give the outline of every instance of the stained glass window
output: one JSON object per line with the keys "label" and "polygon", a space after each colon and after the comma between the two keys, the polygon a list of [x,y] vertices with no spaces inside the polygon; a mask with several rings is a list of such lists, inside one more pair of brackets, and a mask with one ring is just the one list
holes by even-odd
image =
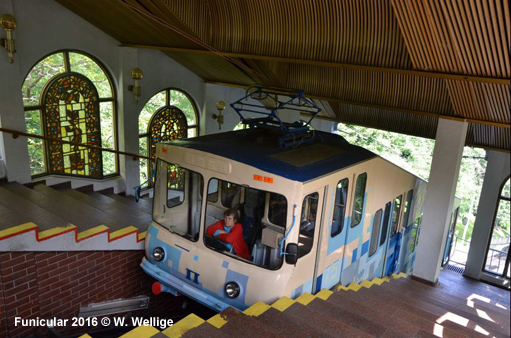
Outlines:
{"label": "stained glass window", "polygon": [[[197,123],[198,119],[197,110],[193,102],[188,95],[181,91],[168,88],[156,94],[146,103],[141,112],[139,118],[139,154],[155,159],[156,144],[160,142],[165,142],[178,139],[197,136],[198,132],[198,128]],[[140,159],[140,182],[145,183],[143,187],[151,186],[152,182],[151,178],[154,161],[150,162],[144,159]],[[177,169],[169,171],[168,183],[173,185],[173,189],[178,189],[181,185],[183,178],[182,173]]]}
{"label": "stained glass window", "polygon": [[110,78],[102,66],[90,56],[74,51],[60,51],[45,57],[31,69],[22,86],[26,126],[29,133],[78,144],[63,144],[59,142],[45,141],[35,138],[28,138],[29,157],[32,176],[51,174],[59,174],[85,177],[100,178],[118,173],[118,158],[114,153],[89,148],[84,145],[116,149],[115,127],[116,123],[114,89]]}

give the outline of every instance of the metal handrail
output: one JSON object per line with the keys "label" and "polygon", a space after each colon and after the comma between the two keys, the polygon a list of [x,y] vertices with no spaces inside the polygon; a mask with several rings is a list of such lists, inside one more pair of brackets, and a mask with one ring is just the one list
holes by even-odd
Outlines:
{"label": "metal handrail", "polygon": [[54,139],[44,136],[33,134],[23,132],[0,127],[0,132],[4,132],[12,134],[12,138],[16,139],[20,136],[29,137],[35,138],[52,142],[56,142],[62,144],[66,144],[84,147],[86,148],[99,150],[113,153],[126,156],[131,156],[135,160],[140,158],[149,160],[153,160],[152,158],[147,156],[120,151],[108,148],[104,148],[75,142],[67,141],[59,139]]}

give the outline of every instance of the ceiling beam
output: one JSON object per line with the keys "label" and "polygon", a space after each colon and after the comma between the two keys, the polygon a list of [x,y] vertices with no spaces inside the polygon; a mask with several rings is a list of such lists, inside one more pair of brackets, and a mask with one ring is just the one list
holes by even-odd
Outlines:
{"label": "ceiling beam", "polygon": [[[337,102],[345,104],[354,105],[364,107],[393,111],[415,115],[426,116],[457,121],[462,122],[466,122],[484,125],[488,125],[507,129],[511,129],[511,124],[482,120],[472,119],[443,115],[435,113],[426,112],[413,110],[394,107],[384,106],[366,103],[343,100],[335,98],[310,95],[304,95],[311,99],[316,99],[320,100]],[[206,83],[225,86],[245,89],[250,86],[247,86],[229,83],[225,83],[213,81],[209,81],[205,80]]]}
{"label": "ceiling beam", "polygon": [[290,63],[335,68],[341,68],[386,73],[434,78],[438,78],[448,80],[466,81],[471,82],[485,83],[505,85],[511,85],[511,79],[462,75],[455,74],[434,72],[409,70],[350,64],[299,59],[269,56],[221,52],[217,52],[206,50],[189,49],[161,46],[137,44],[122,43],[120,47],[128,47],[157,50],[169,52],[184,53],[190,53],[208,55],[216,55],[220,57],[238,58]]}

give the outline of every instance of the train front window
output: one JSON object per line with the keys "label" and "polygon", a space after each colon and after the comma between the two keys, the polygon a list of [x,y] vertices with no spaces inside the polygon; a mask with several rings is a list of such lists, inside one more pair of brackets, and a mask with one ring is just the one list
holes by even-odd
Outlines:
{"label": "train front window", "polygon": [[[287,199],[282,195],[264,191],[217,179],[210,179],[208,186],[208,192],[218,188],[220,199],[216,201],[207,200],[204,241],[208,248],[239,259],[270,269],[277,269],[281,267],[283,260],[280,256],[280,241],[284,236],[287,220]],[[230,216],[235,218],[234,225],[230,225]]]}
{"label": "train front window", "polygon": [[155,185],[153,215],[153,220],[174,233],[179,235],[192,241],[197,241],[199,232],[201,204],[202,204],[200,189],[203,185],[203,177],[199,174],[173,164],[158,159]]}

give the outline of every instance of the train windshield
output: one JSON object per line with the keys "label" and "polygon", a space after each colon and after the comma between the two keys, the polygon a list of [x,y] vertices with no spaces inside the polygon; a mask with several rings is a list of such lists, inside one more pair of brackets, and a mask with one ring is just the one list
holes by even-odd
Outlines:
{"label": "train windshield", "polygon": [[153,219],[161,225],[176,234],[193,241],[197,241],[199,235],[200,221],[200,215],[202,203],[200,189],[203,185],[203,177],[197,173],[159,159],[158,158],[154,198]]}
{"label": "train windshield", "polygon": [[[283,237],[286,228],[287,212],[287,199],[282,195],[251,188],[227,181],[216,179],[211,179],[208,184],[207,191],[208,196],[206,210],[204,241],[207,247],[218,252],[235,257],[268,269],[279,269],[282,265],[279,249],[280,241]],[[226,224],[228,216],[233,216],[235,225]]]}

